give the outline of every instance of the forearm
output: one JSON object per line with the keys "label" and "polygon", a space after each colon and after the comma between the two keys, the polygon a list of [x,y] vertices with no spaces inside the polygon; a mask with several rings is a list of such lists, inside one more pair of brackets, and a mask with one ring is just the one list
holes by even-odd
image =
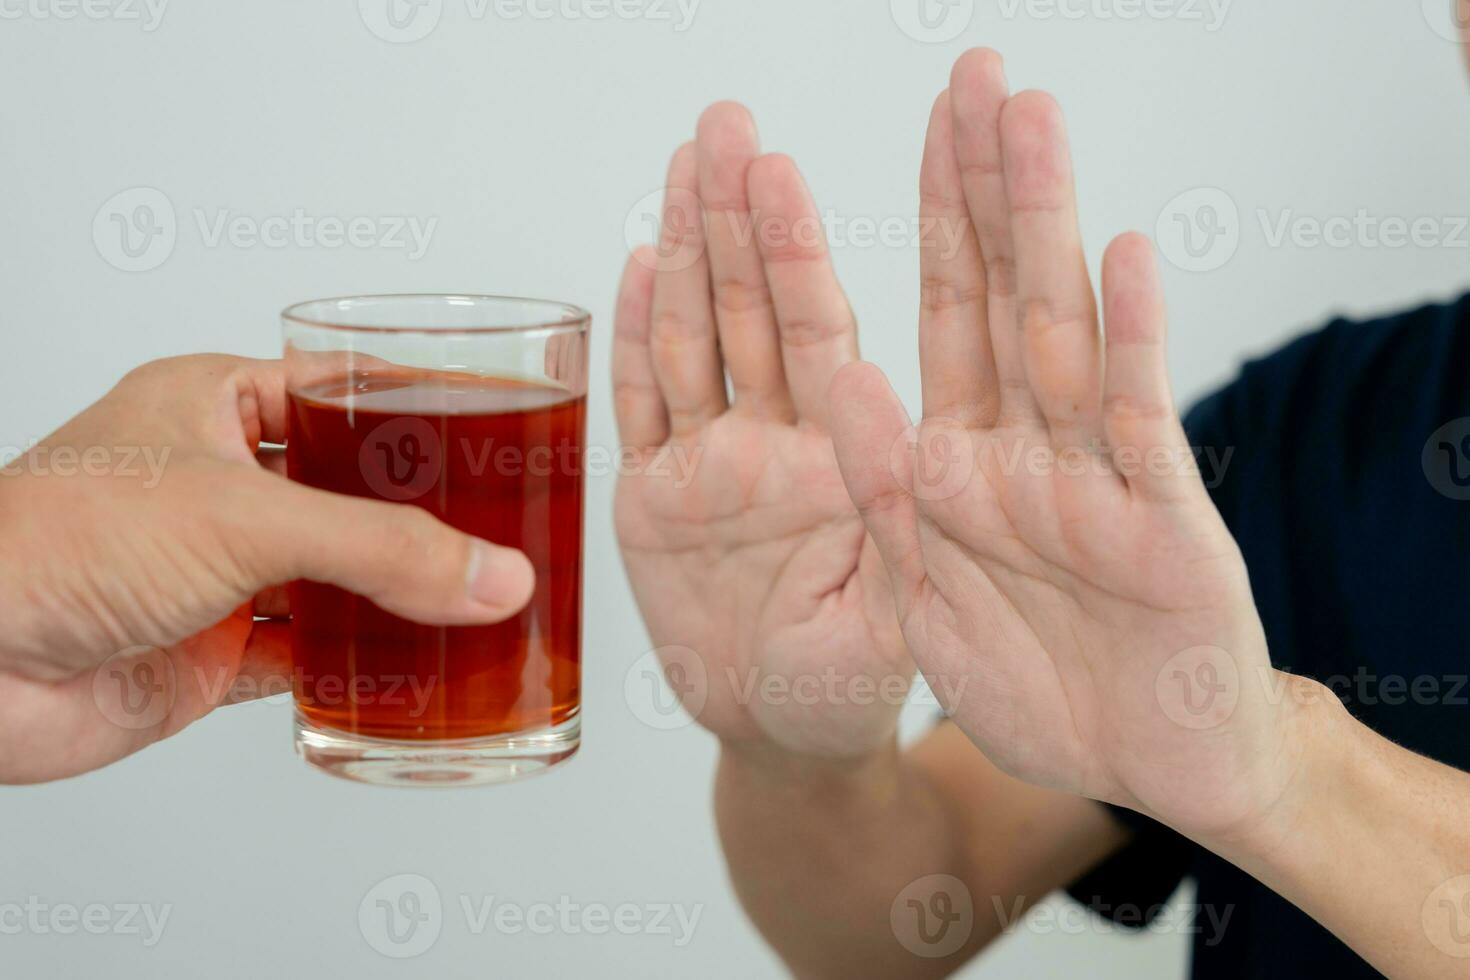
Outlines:
{"label": "forearm", "polygon": [[1268,824],[1241,841],[1202,841],[1306,911],[1386,975],[1396,978],[1462,978],[1470,967],[1470,775],[1431,761],[1386,741],[1350,716],[1328,689],[1309,683],[1297,687],[1302,736],[1308,747],[1296,783]]}
{"label": "forearm", "polygon": [[[893,749],[857,763],[809,762],[774,750],[725,747],[717,776],[716,803],[718,826],[736,890],[755,924],[800,978],[921,978],[947,976],[997,936],[1015,914],[1070,881],[1122,844],[1126,834],[1091,802],[1030,787],[998,772],[957,728],[945,724],[909,752]],[[930,944],[915,932],[917,912],[910,899],[939,914],[947,908],[968,913],[961,945],[959,933]],[[936,880],[913,884],[932,875],[949,875],[963,883],[963,890]],[[935,904],[937,885],[950,893]]]}
{"label": "forearm", "polygon": [[799,977],[917,977],[946,975],[973,952],[972,947],[942,960],[920,960],[898,943],[888,920],[891,903],[908,883],[931,873],[954,873],[958,860],[954,828],[934,788],[894,748],[866,761],[836,763],[779,757],[778,751],[724,748],[717,778],[715,815],[735,887],[752,920]]}

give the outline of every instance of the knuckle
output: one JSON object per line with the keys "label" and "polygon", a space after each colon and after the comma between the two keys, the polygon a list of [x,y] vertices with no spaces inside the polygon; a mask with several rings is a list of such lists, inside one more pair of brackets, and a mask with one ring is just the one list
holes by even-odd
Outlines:
{"label": "knuckle", "polygon": [[945,276],[926,276],[921,281],[921,306],[924,311],[930,313],[942,313],[976,306],[985,294],[985,287],[982,283],[963,284]]}
{"label": "knuckle", "polygon": [[1043,342],[1054,336],[1066,342],[1067,338],[1096,333],[1095,322],[1090,311],[1055,309],[1051,304],[1044,301],[1034,301],[1027,304],[1022,317],[1022,331],[1034,335],[1038,342]]}
{"label": "knuckle", "polygon": [[217,373],[222,374],[238,369],[243,365],[243,359],[223,354],[189,354],[161,358],[146,362],[130,370],[124,377],[129,380],[155,382],[163,378],[181,374]]}
{"label": "knuckle", "polygon": [[998,155],[979,159],[962,161],[959,165],[959,171],[962,177],[981,180],[988,179],[1004,178],[1005,170],[1002,162]]}
{"label": "knuckle", "polygon": [[714,296],[717,307],[724,312],[738,314],[769,309],[772,303],[769,287],[763,282],[753,282],[733,277],[724,277],[717,280],[714,285]]}
{"label": "knuckle", "polygon": [[658,389],[652,385],[624,381],[615,383],[613,387],[613,397],[615,405],[619,411],[629,411],[642,408],[659,398]]}
{"label": "knuckle", "polygon": [[796,317],[787,319],[780,324],[780,330],[783,343],[789,347],[798,348],[818,345],[842,336],[850,330],[850,320]]}
{"label": "knuckle", "polygon": [[709,325],[705,317],[691,316],[684,311],[676,308],[666,308],[658,311],[653,316],[652,327],[653,336],[657,339],[683,339],[703,336],[709,332]]}
{"label": "knuckle", "polygon": [[962,193],[955,189],[942,188],[934,185],[922,187],[919,194],[921,209],[925,212],[958,212],[965,211],[967,206]]}
{"label": "knuckle", "polygon": [[1144,399],[1122,394],[1108,395],[1104,402],[1104,410],[1107,415],[1121,421],[1158,422],[1173,418],[1174,413],[1172,407],[1151,399]]}
{"label": "knuckle", "polygon": [[427,566],[435,550],[434,544],[439,538],[440,529],[437,522],[426,512],[411,506],[398,506],[402,513],[394,515],[394,519],[386,523],[383,532],[383,544],[385,552],[395,563],[408,568],[421,569]]}
{"label": "knuckle", "polygon": [[986,252],[983,259],[989,292],[993,295],[1001,297],[1011,297],[1015,295],[1017,287],[1017,277],[1015,261],[1008,253],[992,254]]}

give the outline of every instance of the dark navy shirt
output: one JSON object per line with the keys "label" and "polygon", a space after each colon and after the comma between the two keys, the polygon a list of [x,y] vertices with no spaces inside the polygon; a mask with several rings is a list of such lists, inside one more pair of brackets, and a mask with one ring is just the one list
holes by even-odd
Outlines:
{"label": "dark navy shirt", "polygon": [[[1336,322],[1248,365],[1234,382],[1198,405],[1185,420],[1192,444],[1229,460],[1211,495],[1243,551],[1275,666],[1328,683],[1359,721],[1402,746],[1460,769],[1470,768],[1470,465],[1470,298],[1372,322]],[[1321,977],[1348,979],[1379,977],[1378,972],[1306,915],[1244,873],[1158,824],[1131,812],[1113,811],[1136,832],[1132,844],[1071,887],[1072,896],[1122,923],[1137,925],[1188,876],[1197,883],[1198,915],[1155,924],[1191,933],[1194,980]],[[1366,879],[1348,901],[1372,905],[1375,882]]]}

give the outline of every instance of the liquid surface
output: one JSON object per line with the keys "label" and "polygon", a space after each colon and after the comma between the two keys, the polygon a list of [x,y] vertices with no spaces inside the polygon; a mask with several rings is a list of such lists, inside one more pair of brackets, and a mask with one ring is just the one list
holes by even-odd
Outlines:
{"label": "liquid surface", "polygon": [[469,534],[524,551],[536,569],[536,590],[526,610],[507,621],[490,626],[431,627],[395,617],[365,599],[320,583],[296,582],[290,587],[297,707],[318,726],[377,738],[438,740],[486,737],[559,725],[574,715],[579,704],[585,399],[554,387],[522,381],[442,375],[406,375],[317,385],[291,395],[288,471],[293,480],[329,491],[421,507]]}

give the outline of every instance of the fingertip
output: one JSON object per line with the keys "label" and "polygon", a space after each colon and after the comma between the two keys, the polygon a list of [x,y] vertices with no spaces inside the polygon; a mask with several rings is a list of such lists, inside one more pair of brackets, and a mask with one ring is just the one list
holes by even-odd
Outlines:
{"label": "fingertip", "polygon": [[751,164],[748,178],[752,185],[757,183],[766,184],[776,184],[800,175],[794,159],[787,154],[779,152],[771,152],[760,155]]}
{"label": "fingertip", "polygon": [[758,138],[753,119],[748,110],[738,103],[726,101],[713,104],[702,114],[697,129],[699,183],[706,208],[713,211],[729,211],[744,212],[747,208],[747,169],[759,153]]}
{"label": "fingertip", "polygon": [[951,89],[946,88],[937,95],[932,105],[926,133],[926,149],[932,149],[937,145],[951,140],[953,107]]}
{"label": "fingertip", "polygon": [[1103,260],[1104,327],[1110,344],[1156,340],[1161,337],[1166,325],[1162,288],[1154,245],[1149,237],[1139,232],[1129,232],[1115,238],[1106,249]]}
{"label": "fingertip", "polygon": [[1039,139],[1054,135],[1063,128],[1064,124],[1060,105],[1050,93],[1040,90],[1030,89],[1016,94],[1008,99],[1001,112],[1001,123],[1003,135],[1019,138]]}
{"label": "fingertip", "polygon": [[1134,230],[1118,235],[1107,247],[1104,257],[1104,262],[1126,271],[1143,271],[1155,265],[1155,249],[1153,241],[1148,235],[1140,231]]}
{"label": "fingertip", "polygon": [[689,140],[677,148],[671,159],[668,171],[667,185],[671,188],[692,188],[697,166],[697,143]]}
{"label": "fingertip", "polygon": [[938,94],[932,106],[925,138],[925,151],[920,170],[928,172],[944,160],[938,151],[953,144],[952,99],[951,89],[945,89]]}
{"label": "fingertip", "polygon": [[965,52],[955,62],[950,75],[952,89],[968,91],[973,90],[978,84],[999,79],[1001,83],[1005,83],[1004,59],[997,51],[986,47],[978,47]]}
{"label": "fingertip", "polygon": [[937,121],[946,118],[951,101],[951,88],[946,88],[937,95],[932,105],[930,118],[931,126]]}
{"label": "fingertip", "polygon": [[1012,205],[1018,209],[1056,206],[1058,189],[1071,181],[1070,153],[1060,106],[1052,96],[1045,92],[1030,90],[1011,97],[1002,108],[1000,118],[1001,142],[1008,188]]}
{"label": "fingertip", "polygon": [[717,145],[730,141],[741,143],[752,141],[757,134],[753,114],[741,103],[731,100],[722,100],[707,107],[700,116],[696,128],[698,142]]}
{"label": "fingertip", "polygon": [[472,539],[470,560],[467,572],[467,589],[471,602],[488,617],[487,622],[495,622],[516,614],[528,604],[534,591],[535,583],[535,570],[527,556],[518,550],[502,547],[480,539]]}
{"label": "fingertip", "polygon": [[1103,282],[1105,291],[1152,292],[1158,284],[1158,266],[1155,247],[1151,238],[1142,232],[1131,231],[1116,237],[1106,248],[1103,259]]}
{"label": "fingertip", "polygon": [[657,249],[649,243],[640,246],[632,251],[625,262],[622,299],[625,303],[636,301],[642,294],[646,285],[649,292],[659,265],[659,257]]}
{"label": "fingertip", "polygon": [[959,158],[988,170],[999,169],[999,118],[1009,99],[1009,86],[1000,56],[992,50],[982,48],[969,51],[957,61],[951,74],[950,84],[952,120]]}

